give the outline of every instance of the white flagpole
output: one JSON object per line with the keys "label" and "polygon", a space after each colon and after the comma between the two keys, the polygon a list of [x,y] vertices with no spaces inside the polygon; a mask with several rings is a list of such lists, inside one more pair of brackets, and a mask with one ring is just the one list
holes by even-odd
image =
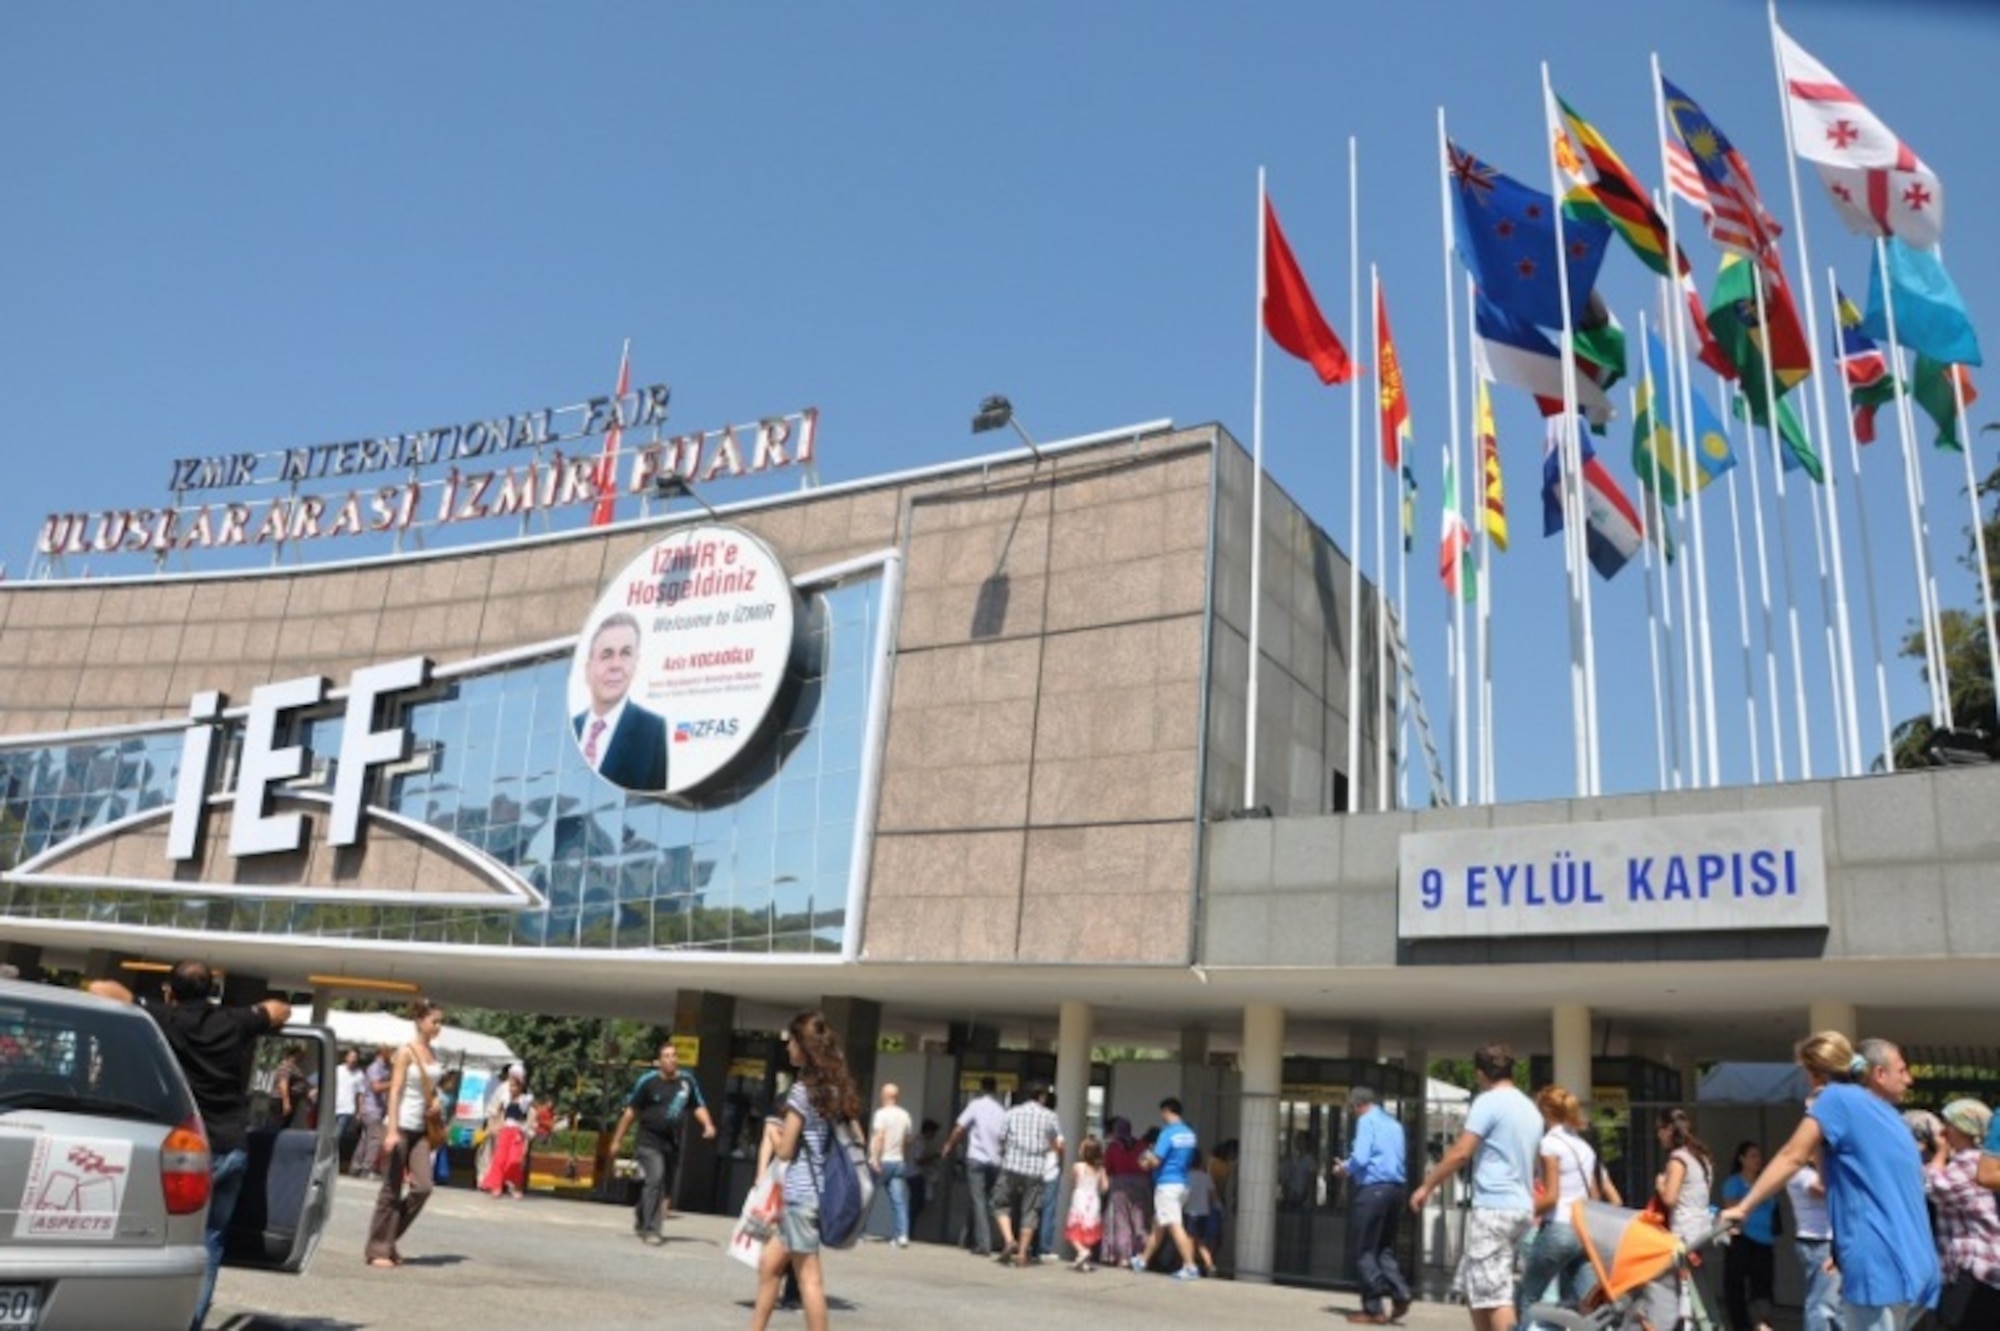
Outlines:
{"label": "white flagpole", "polygon": [[1963,381],[1955,365],[1951,370],[1954,406],[1971,510],[1977,557],[1977,581],[1980,588],[1986,631],[1992,685],[2000,698],[2000,629],[1996,629],[1995,604],[1992,594],[1988,548],[1985,535],[1985,518],[1981,508],[1980,487],[1972,458],[1973,442],[1970,436],[1963,390]]}
{"label": "white flagpole", "polygon": [[[1408,730],[1409,682],[1402,673],[1399,663],[1407,661],[1414,666],[1406,641],[1399,657],[1397,720],[1398,808],[1409,808],[1407,780],[1409,768]],[[1399,632],[1407,633],[1409,618],[1408,577],[1408,549],[1401,534],[1401,518],[1404,500],[1403,481],[1400,468],[1397,478],[1397,510],[1399,519],[1398,554],[1397,624]],[[1414,464],[1404,454],[1401,466],[1409,468],[1414,476]],[[1412,530],[1416,518],[1412,513]]]}
{"label": "white flagpole", "polygon": [[[1774,491],[1781,549],[1781,565],[1788,632],[1801,779],[1810,779],[1812,772],[1810,735],[1805,692],[1803,650],[1789,529],[1781,420],[1782,399],[1777,390],[1771,345],[1767,337],[1762,343],[1767,436],[1774,448]],[[1743,259],[1750,265],[1759,329],[1769,328],[1765,289],[1765,274],[1761,259]]]}
{"label": "white flagpole", "polygon": [[[1389,810],[1389,746],[1388,673],[1383,659],[1388,652],[1388,612],[1387,603],[1383,468],[1377,465],[1374,469],[1376,602],[1376,694],[1375,725],[1377,737],[1376,787],[1378,812]],[[1372,361],[1377,383],[1375,422],[1376,458],[1385,456],[1385,433],[1381,404],[1383,386],[1380,318],[1371,318]],[[1378,268],[1372,263],[1369,267],[1371,312],[1380,313],[1382,302]],[[1357,404],[1361,395],[1357,384],[1355,395]]]}
{"label": "white flagpole", "polygon": [[[1360,685],[1359,624],[1361,599],[1360,554],[1361,524],[1361,463],[1360,386],[1354,384],[1350,404],[1350,462],[1348,639],[1346,656],[1348,721],[1349,725],[1347,813],[1362,808],[1360,773]],[[1358,166],[1358,138],[1349,136],[1350,267],[1350,331],[1359,327]],[[1378,782],[1386,774],[1377,773]]]}
{"label": "white flagpole", "polygon": [[[1454,252],[1450,160],[1444,107],[1440,106],[1438,113],[1438,137],[1443,235],[1443,266],[1447,338],[1447,381],[1451,388],[1447,395],[1449,423],[1449,455],[1456,458],[1461,434],[1460,406],[1457,394],[1458,374],[1455,298],[1452,262]],[[1454,724],[1454,800],[1461,806],[1468,802],[1467,773],[1465,769],[1464,744],[1461,728]],[[1462,711],[1464,706],[1462,681],[1453,679],[1455,710]]]}
{"label": "white flagpole", "polygon": [[1775,626],[1761,475],[1762,462],[1755,444],[1755,425],[1744,419],[1741,455],[1746,461],[1750,477],[1753,535],[1756,546],[1766,684],[1768,694],[1773,760],[1773,780],[1781,784],[1787,780],[1783,726],[1783,710],[1778,661],[1778,639]]}
{"label": "white flagpole", "polygon": [[[1561,341],[1564,400],[1563,457],[1566,537],[1575,553],[1572,587],[1579,607],[1580,647],[1586,763],[1582,794],[1593,796],[1601,793],[1601,777],[1591,595],[1581,454],[1577,420],[1578,396],[1570,302],[1569,266],[1565,254],[1564,218],[1560,205],[1552,208],[1556,242],[1559,295],[1563,316]],[[1554,119],[1554,97],[1547,62],[1541,64],[1546,133],[1552,144],[1557,131]],[[1552,199],[1560,199],[1563,191],[1559,164],[1552,151],[1548,160]]]}
{"label": "white flagpole", "polygon": [[[1677,573],[1681,606],[1681,628],[1678,638],[1683,658],[1683,679],[1686,695],[1687,745],[1686,773],[1688,786],[1697,788],[1712,783],[1712,771],[1707,767],[1701,739],[1702,704],[1697,663],[1697,635],[1690,567],[1683,539],[1683,555],[1678,561],[1668,562],[1664,557],[1666,546],[1662,545],[1662,596],[1666,603],[1668,671],[1672,679],[1675,638],[1672,634],[1674,581]],[[1672,517],[1679,517],[1680,534],[1684,539],[1688,526],[1686,510],[1692,502],[1687,478],[1690,474],[1689,452],[1679,446],[1679,429],[1674,430],[1672,445],[1676,493],[1672,516],[1664,500],[1659,503],[1659,518],[1654,530],[1672,536]],[[1676,408],[1672,377],[1675,363],[1670,354],[1668,365],[1670,383],[1653,385],[1654,411],[1664,408],[1670,421],[1683,414]],[[1674,714],[1675,776],[1677,789],[1682,769],[1678,717]],[[1642,310],[1639,325],[1641,351],[1648,349],[1646,316]],[[1672,686],[1667,697],[1670,710],[1679,685]]]}
{"label": "white flagpole", "polygon": [[[1821,496],[1822,486],[1807,486],[1811,504],[1817,573],[1819,581],[1830,693],[1834,711],[1836,752],[1839,756],[1840,775],[1857,775],[1846,770],[1849,750],[1840,661],[1835,612],[1828,577],[1828,537],[1822,511],[1822,498],[1830,500],[1831,496]],[[1830,478],[1832,473],[1822,452],[1822,471]]]}
{"label": "white flagpole", "polygon": [[[1642,503],[1640,509],[1642,522],[1641,547],[1646,588],[1649,661],[1656,742],[1656,781],[1659,789],[1668,790],[1668,731],[1670,710],[1663,706],[1659,625],[1652,553],[1653,538],[1658,529],[1658,500],[1656,488],[1645,484],[1645,478],[1641,477]],[[1628,409],[1636,423],[1638,417],[1635,396],[1628,391]],[[1676,788],[1678,788],[1678,760],[1676,755]],[[1678,748],[1677,739],[1671,747]]]}
{"label": "white flagpole", "polygon": [[[1827,627],[1835,659],[1831,664],[1835,686],[1833,702],[1838,714],[1837,732],[1842,738],[1840,771],[1849,776],[1861,775],[1862,767],[1852,641],[1835,473],[1821,458],[1832,576],[1832,616]],[[1831,452],[1826,380],[1820,346],[1816,308],[1796,152],[1791,151],[1793,141],[1790,100],[1779,49],[1776,0],[1769,0],[1768,13],[1774,68],[1784,126],[1793,210],[1795,243],[1799,264],[1808,347],[1810,352],[1818,439],[1825,451]],[[1822,565],[1821,576],[1824,582],[1827,569]],[[1818,495],[1814,505],[1817,521]]]}
{"label": "white flagpole", "polygon": [[1894,301],[1889,295],[1886,243],[1880,236],[1875,241],[1875,260],[1885,293],[1884,305],[1889,344],[1889,365],[1895,397],[1904,464],[1907,501],[1913,547],[1913,564],[1918,580],[1934,728],[1952,728],[1948,673],[1944,656],[1938,598],[1929,558],[1929,535],[1921,473],[1916,448],[1916,431],[1904,379],[1904,365]]}
{"label": "white flagpole", "polygon": [[[1884,766],[1889,772],[1895,770],[1893,721],[1891,717],[1888,686],[1879,620],[1874,561],[1867,515],[1866,490],[1862,483],[1859,442],[1855,432],[1852,408],[1844,411],[1850,468],[1855,498],[1855,511],[1862,563],[1869,635],[1882,737]],[[1827,274],[1830,307],[1839,309],[1840,295],[1835,271],[1829,266]],[[1839,332],[1836,326],[1832,333],[1838,364]]]}
{"label": "white flagpole", "polygon": [[1475,521],[1480,553],[1476,563],[1476,654],[1477,712],[1479,720],[1479,747],[1477,785],[1480,802],[1494,803],[1493,746],[1495,720],[1492,705],[1490,661],[1490,588],[1492,577],[1490,532],[1486,523],[1484,435],[1480,431],[1479,388],[1481,373],[1474,318],[1474,282],[1466,275],[1468,344],[1473,349],[1468,361],[1474,443],[1476,482],[1470,490],[1466,506]]}
{"label": "white flagpole", "polygon": [[1736,470],[1732,468],[1727,477],[1735,568],[1743,685],[1746,705],[1746,735],[1748,742],[1752,785],[1762,782],[1757,686],[1752,654],[1750,621],[1746,586],[1745,565]]}
{"label": "white flagpole", "polygon": [[1255,808],[1258,727],[1261,584],[1263,453],[1264,309],[1267,282],[1266,231],[1267,192],[1264,167],[1258,170],[1257,263],[1257,297],[1253,313],[1254,347],[1253,464],[1250,544],[1250,589],[1244,785],[1244,809]]}

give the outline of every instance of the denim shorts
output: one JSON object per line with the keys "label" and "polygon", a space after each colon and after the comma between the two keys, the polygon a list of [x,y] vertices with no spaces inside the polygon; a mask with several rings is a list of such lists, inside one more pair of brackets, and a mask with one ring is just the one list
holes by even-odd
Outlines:
{"label": "denim shorts", "polygon": [[787,1201],[780,1214],[778,1233],[779,1239],[790,1252],[796,1255],[817,1254],[821,1248],[818,1211],[816,1207],[797,1206]]}

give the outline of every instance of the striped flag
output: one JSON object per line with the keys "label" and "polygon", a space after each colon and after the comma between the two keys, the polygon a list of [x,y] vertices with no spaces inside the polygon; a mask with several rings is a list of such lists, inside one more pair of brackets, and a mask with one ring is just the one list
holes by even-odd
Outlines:
{"label": "striped flag", "polygon": [[1714,122],[1687,95],[1662,76],[1661,82],[1668,117],[1696,167],[1710,201],[1708,227],[1715,244],[1765,261],[1767,267],[1776,263],[1780,224],[1765,210],[1746,161]]}
{"label": "striped flag", "polygon": [[623,418],[623,400],[629,391],[629,339],[623,350],[611,422],[605,433],[604,449],[593,478],[598,497],[592,511],[590,526],[608,525],[614,521],[617,486],[617,472],[618,456],[622,442]]}
{"label": "striped flag", "polygon": [[1487,384],[1482,378],[1477,385],[1475,416],[1475,428],[1481,462],[1483,485],[1483,525],[1492,543],[1504,553],[1508,548],[1508,531],[1505,507],[1503,479],[1497,447],[1497,433]]}
{"label": "striped flag", "polygon": [[1712,213],[1712,206],[1700,171],[1686,148],[1677,142],[1669,141],[1666,145],[1669,185],[1673,194],[1701,212],[1706,220]]}
{"label": "striped flag", "polygon": [[[1554,154],[1558,167],[1573,185],[1561,202],[1573,214],[1599,218],[1611,224],[1646,266],[1661,276],[1669,275],[1669,230],[1647,190],[1633,175],[1600,132],[1565,101],[1554,96],[1549,118],[1555,126]],[[1689,266],[1685,255],[1676,251],[1672,260],[1675,273],[1687,273]]]}

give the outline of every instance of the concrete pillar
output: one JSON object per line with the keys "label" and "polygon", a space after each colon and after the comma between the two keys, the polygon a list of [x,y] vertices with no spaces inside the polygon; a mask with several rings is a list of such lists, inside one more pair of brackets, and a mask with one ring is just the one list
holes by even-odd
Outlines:
{"label": "concrete pillar", "polygon": [[1801,1036],[1827,1031],[1837,1031],[1847,1036],[1850,1041],[1862,1038],[1856,1005],[1843,1000],[1813,1000],[1809,1006],[1807,1029]]}
{"label": "concrete pillar", "polygon": [[1061,1243],[1060,1227],[1067,1213],[1070,1170],[1086,1129],[1091,1068],[1091,1050],[1094,1039],[1094,1011],[1088,1003],[1066,1000],[1061,1003],[1056,1047],[1057,1061],[1054,1087],[1059,1124],[1066,1148],[1056,1211],[1058,1248]]}
{"label": "concrete pillar", "polygon": [[1592,1100],[1591,1009],[1585,1004],[1557,1004],[1553,1010],[1552,1032],[1553,1074],[1555,1083],[1567,1089],[1587,1106]]}
{"label": "concrete pillar", "polygon": [[[723,1121],[720,1098],[727,1081],[733,1041],[736,998],[732,995],[708,991],[682,990],[677,993],[672,1033],[677,1037],[691,1036],[699,1041],[698,1056],[691,1067],[684,1061],[683,1070],[692,1074],[701,1087],[719,1131],[716,1140],[707,1140],[693,1124],[685,1134],[677,1181],[670,1181],[675,1209],[711,1213],[717,1209],[724,1184],[718,1168],[719,1153],[729,1145],[720,1137]],[[658,1055],[656,1048],[643,1051],[648,1062]]]}
{"label": "concrete pillar", "polygon": [[1274,1267],[1278,1189],[1278,1110],[1282,1088],[1285,1011],[1278,1005],[1256,1004],[1245,1007],[1242,1055],[1242,1094],[1240,1151],[1237,1166],[1234,1262],[1238,1280],[1270,1284]]}
{"label": "concrete pillar", "polygon": [[848,1062],[850,1072],[866,1106],[874,1104],[877,1055],[879,1051],[881,1023],[881,1004],[876,1001],[851,997],[824,997],[820,1009],[840,1037]]}

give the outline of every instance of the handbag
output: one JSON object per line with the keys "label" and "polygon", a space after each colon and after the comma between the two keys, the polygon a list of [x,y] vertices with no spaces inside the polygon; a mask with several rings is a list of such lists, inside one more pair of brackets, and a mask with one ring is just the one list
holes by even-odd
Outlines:
{"label": "handbag", "polygon": [[427,1142],[434,1152],[446,1146],[449,1130],[436,1096],[433,1081],[413,1051],[412,1060],[416,1065],[423,1085],[425,1102],[424,1129]]}

